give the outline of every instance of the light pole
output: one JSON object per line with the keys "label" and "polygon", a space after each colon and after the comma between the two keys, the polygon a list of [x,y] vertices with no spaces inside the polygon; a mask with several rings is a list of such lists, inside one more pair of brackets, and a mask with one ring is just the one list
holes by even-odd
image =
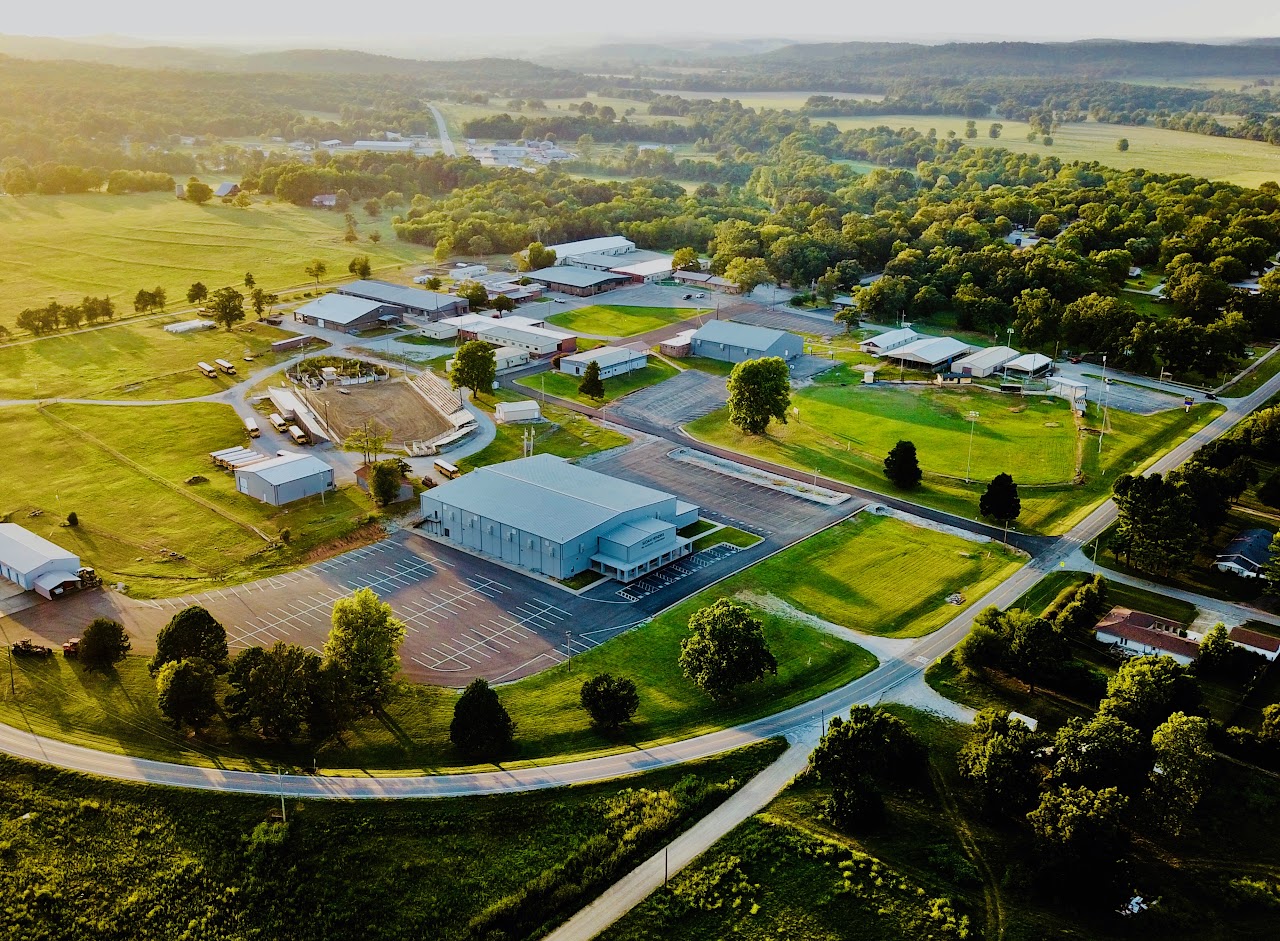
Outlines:
{"label": "light pole", "polygon": [[1107,421],[1107,405],[1109,401],[1109,387],[1107,383],[1106,372],[1106,365],[1107,357],[1105,353],[1102,358],[1102,371],[1104,388],[1103,397],[1103,409],[1099,440],[1099,455],[1101,452]]}
{"label": "light pole", "polygon": [[971,461],[974,432],[976,421],[980,416],[978,411],[970,410],[967,415],[967,417],[971,424],[971,433],[969,443],[965,482],[969,484],[970,480]]}

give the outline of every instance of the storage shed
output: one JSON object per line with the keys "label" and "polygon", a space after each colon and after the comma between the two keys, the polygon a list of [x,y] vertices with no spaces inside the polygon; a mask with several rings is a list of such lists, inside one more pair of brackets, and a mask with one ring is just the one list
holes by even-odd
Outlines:
{"label": "storage shed", "polygon": [[800,336],[779,330],[728,321],[712,320],[696,330],[691,339],[691,351],[693,355],[729,362],[737,363],[752,359],[776,356],[789,361],[803,354],[803,340]]}
{"label": "storage shed", "polygon": [[0,523],[0,576],[27,590],[33,590],[49,600],[62,595],[67,591],[81,586],[80,574],[81,564],[78,556],[14,523]]}
{"label": "storage shed", "polygon": [[247,465],[235,471],[237,491],[274,506],[282,506],[299,499],[335,490],[334,469],[318,458],[311,455],[281,451],[277,457]]}

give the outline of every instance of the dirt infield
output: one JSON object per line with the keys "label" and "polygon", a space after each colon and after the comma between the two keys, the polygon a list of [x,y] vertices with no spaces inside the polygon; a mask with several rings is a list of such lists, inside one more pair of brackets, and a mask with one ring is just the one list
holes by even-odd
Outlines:
{"label": "dirt infield", "polygon": [[347,395],[334,386],[320,391],[307,391],[303,395],[336,436],[342,439],[368,421],[375,422],[390,430],[392,447],[402,447],[405,442],[428,440],[450,429],[449,422],[401,378],[388,381],[343,387]]}

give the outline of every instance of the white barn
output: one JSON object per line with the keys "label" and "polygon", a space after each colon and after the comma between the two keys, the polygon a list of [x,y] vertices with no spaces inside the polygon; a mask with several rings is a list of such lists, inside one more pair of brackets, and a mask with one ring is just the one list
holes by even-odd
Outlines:
{"label": "white barn", "polygon": [[986,378],[1020,355],[1018,351],[1006,346],[997,346],[978,350],[954,362],[952,366],[952,372],[965,376],[971,376],[975,378]]}
{"label": "white barn", "polygon": [[14,523],[0,523],[0,575],[24,589],[32,590],[49,599],[63,595],[67,590],[81,587],[79,572],[82,567],[78,556]]}

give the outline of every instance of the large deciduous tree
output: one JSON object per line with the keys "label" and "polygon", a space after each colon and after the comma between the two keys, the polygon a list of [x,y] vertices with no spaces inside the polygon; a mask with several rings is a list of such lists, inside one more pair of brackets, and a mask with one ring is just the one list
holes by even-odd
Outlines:
{"label": "large deciduous tree", "polygon": [[217,711],[216,690],[214,675],[206,662],[198,660],[182,659],[165,663],[156,676],[157,699],[160,711],[179,728],[186,725],[196,729],[203,728]]}
{"label": "large deciduous tree", "polygon": [[131,641],[123,626],[117,621],[104,617],[97,617],[87,626],[81,635],[78,653],[79,658],[86,667],[92,669],[104,669],[124,661],[131,649]]}
{"label": "large deciduous tree", "polygon": [[450,726],[450,740],[461,752],[470,757],[496,759],[509,751],[514,738],[515,724],[500,701],[497,694],[484,679],[476,679],[469,684],[458,699]]}
{"label": "large deciduous tree", "polygon": [[833,788],[827,811],[838,822],[847,825],[872,820],[880,807],[878,784],[886,779],[909,784],[925,775],[925,753],[914,733],[901,720],[879,708],[859,704],[851,708],[849,719],[833,718],[813,757],[813,767],[822,781]]}
{"label": "large deciduous tree", "polygon": [[688,622],[690,634],[681,642],[680,665],[685,676],[714,698],[727,698],[737,687],[777,672],[777,663],[766,642],[761,621],[744,606],[727,599],[721,599],[695,613]]}
{"label": "large deciduous tree", "polygon": [[384,704],[392,690],[394,679],[400,668],[399,648],[406,634],[405,624],[396,618],[390,605],[382,602],[370,588],[363,588],[335,603],[332,615],[332,626],[324,648],[324,662],[338,665],[346,675],[354,701],[372,710]]}
{"label": "large deciduous tree", "polygon": [[1158,474],[1145,475],[1122,475],[1113,483],[1113,493],[1118,513],[1116,532],[1112,545],[1137,569],[1164,575],[1181,570],[1191,562],[1201,538],[1201,532],[1195,521],[1197,513],[1193,499],[1184,491]]}
{"label": "large deciduous tree", "polygon": [[213,293],[206,308],[213,320],[229,331],[238,323],[245,319],[244,302],[244,296],[238,291],[231,287],[223,287]]}
{"label": "large deciduous tree", "polygon": [[884,471],[887,478],[899,489],[913,489],[919,485],[922,479],[922,472],[919,464],[915,444],[909,441],[901,440],[891,449],[884,462]]}
{"label": "large deciduous tree", "polygon": [[959,769],[962,775],[975,789],[987,810],[1008,813],[1018,813],[1034,805],[1041,777],[1037,755],[1044,744],[1044,738],[1019,721],[1011,719],[1002,712],[987,710],[980,713],[975,720],[976,737],[962,749],[959,755]]}
{"label": "large deciduous tree", "polygon": [[1201,692],[1190,670],[1169,657],[1156,655],[1132,658],[1123,662],[1108,684],[1106,694],[1099,706],[1099,715],[1112,715],[1142,731],[1150,733],[1176,711],[1194,715],[1201,711]]}
{"label": "large deciduous tree", "polygon": [[1155,761],[1151,774],[1152,796],[1151,806],[1158,809],[1166,827],[1175,834],[1180,833],[1190,821],[1209,784],[1214,760],[1214,749],[1210,739],[1208,719],[1176,712],[1155,729],[1151,739],[1151,746]]}
{"label": "large deciduous tree", "polygon": [[779,357],[765,357],[738,363],[733,369],[728,380],[728,406],[730,422],[745,433],[756,435],[764,433],[772,419],[787,424],[787,411],[791,401],[790,379],[787,364]]}
{"label": "large deciduous tree", "polygon": [[724,277],[738,288],[741,293],[748,294],[758,287],[771,281],[768,265],[763,259],[755,258],[738,257],[730,261],[724,271]]}
{"label": "large deciduous tree", "polygon": [[209,185],[204,183],[192,176],[184,187],[184,198],[189,202],[199,205],[207,202],[213,197],[213,189]]}
{"label": "large deciduous tree", "polygon": [[605,730],[614,731],[633,718],[639,707],[639,698],[635,683],[628,678],[605,673],[585,681],[580,692],[580,705],[591,716],[593,723]]}
{"label": "large deciduous tree", "polygon": [[457,350],[450,376],[452,387],[456,389],[467,388],[478,398],[490,390],[496,377],[496,360],[493,347],[479,340],[473,340],[465,343]]}
{"label": "large deciduous tree", "polygon": [[224,665],[229,655],[225,628],[202,606],[190,606],[175,614],[157,636],[156,653],[150,663],[150,670],[154,676],[166,663],[182,660],[198,660],[206,663],[216,670]]}
{"label": "large deciduous tree", "polygon": [[279,641],[268,649],[253,647],[238,654],[232,662],[228,674],[228,681],[234,691],[227,696],[226,704],[233,717],[240,721],[255,723],[264,736],[286,742],[297,736],[313,712],[313,700],[320,677],[321,658],[313,652]]}
{"label": "large deciduous tree", "polygon": [[542,242],[536,241],[529,244],[526,249],[516,254],[517,265],[520,271],[534,271],[553,266],[556,261],[556,251],[546,248]]}

